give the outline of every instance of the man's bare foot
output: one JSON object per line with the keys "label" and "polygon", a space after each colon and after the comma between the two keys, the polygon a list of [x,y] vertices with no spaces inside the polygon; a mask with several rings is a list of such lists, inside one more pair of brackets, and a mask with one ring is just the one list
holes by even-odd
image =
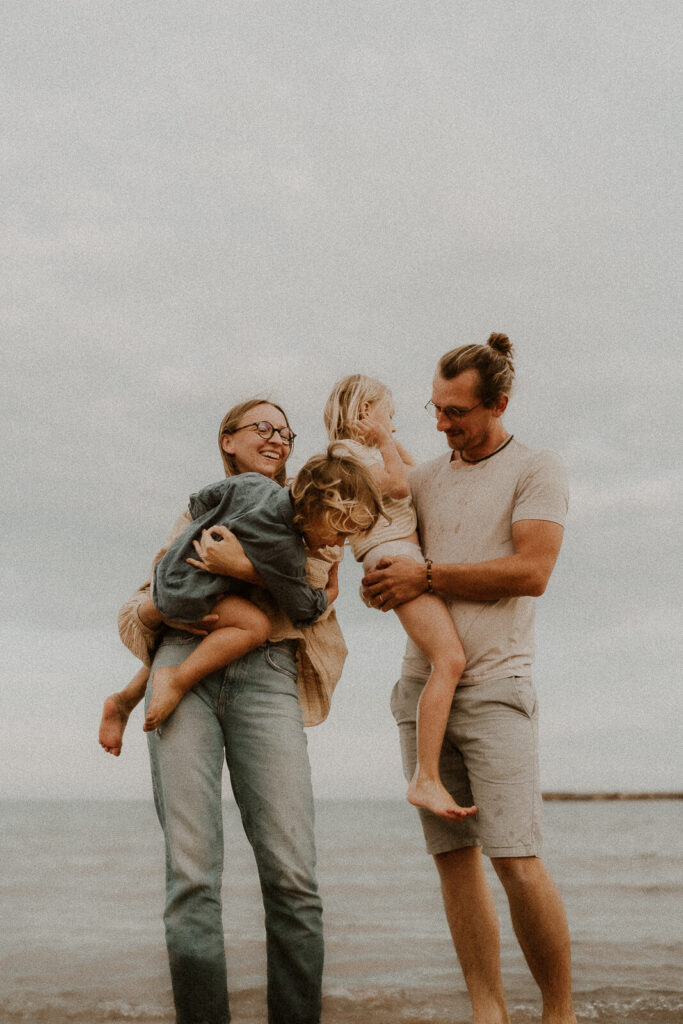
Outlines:
{"label": "man's bare foot", "polygon": [[105,699],[100,723],[99,736],[99,743],[106,752],[118,757],[121,751],[123,734],[126,726],[130,711],[118,692]]}
{"label": "man's bare foot", "polygon": [[420,780],[417,771],[407,790],[407,798],[410,803],[416,806],[421,807],[446,818],[458,820],[477,813],[477,806],[472,806],[464,808],[457,804],[439,780]]}
{"label": "man's bare foot", "polygon": [[144,731],[154,731],[168,718],[186,692],[186,688],[182,686],[178,678],[178,667],[170,666],[156,669],[152,677],[152,696],[143,727]]}

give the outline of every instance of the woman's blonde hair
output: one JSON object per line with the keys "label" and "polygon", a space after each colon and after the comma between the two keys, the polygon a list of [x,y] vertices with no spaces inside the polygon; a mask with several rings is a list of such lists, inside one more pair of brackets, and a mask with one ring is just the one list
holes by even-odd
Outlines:
{"label": "woman's blonde hair", "polygon": [[438,371],[445,380],[450,380],[469,369],[477,370],[479,380],[478,395],[484,407],[491,408],[505,395],[510,396],[515,372],[513,361],[514,350],[511,342],[507,335],[499,333],[492,333],[484,346],[474,344],[461,346],[446,353],[439,362]]}
{"label": "woman's blonde hair", "polygon": [[325,453],[318,454],[309,459],[299,471],[290,487],[294,508],[293,523],[304,531],[315,523],[321,522],[332,531],[353,535],[370,531],[381,515],[390,521],[384,510],[380,489],[370,470],[349,454],[345,446],[331,444]]}
{"label": "woman's blonde hair", "polygon": [[[281,412],[288,426],[290,426],[286,413],[279,405],[264,397],[254,397],[236,405],[228,411],[221,422],[218,434],[218,441],[219,449],[223,463],[226,477],[240,475],[233,456],[223,450],[222,440],[225,435],[230,435],[238,428],[240,421],[249,411],[257,406],[265,404],[269,405]],[[286,466],[284,462],[279,468],[274,478],[279,485],[284,485],[286,481]],[[293,446],[289,447],[289,455],[291,453]]]}
{"label": "woman's blonde hair", "polygon": [[324,408],[324,420],[330,441],[356,438],[355,426],[361,418],[361,406],[366,402],[373,405],[384,400],[392,401],[391,390],[379,380],[360,374],[353,374],[339,380],[334,386]]}

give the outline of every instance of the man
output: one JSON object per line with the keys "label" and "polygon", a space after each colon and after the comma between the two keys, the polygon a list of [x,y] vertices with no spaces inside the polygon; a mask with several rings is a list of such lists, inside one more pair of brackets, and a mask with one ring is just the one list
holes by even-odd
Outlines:
{"label": "man", "polygon": [[[561,898],[539,855],[541,804],[537,749],[537,707],[531,674],[535,598],[544,592],[560,549],[567,506],[567,481],[560,458],[549,451],[534,451],[516,441],[502,425],[514,377],[512,347],[506,335],[493,334],[485,345],[466,345],[449,352],[439,362],[429,406],[452,452],[413,470],[410,480],[427,565],[404,559],[386,559],[364,578],[365,597],[384,612],[432,589],[446,601],[465,649],[466,668],[455,694],[439,766],[444,784],[460,806],[477,805],[479,815],[454,822],[419,809],[426,841],[439,872],[446,915],[473,1006],[475,1024],[509,1024],[501,979],[498,922],[480,854],[489,856],[507,895],[515,933],[543,997],[543,1024],[576,1024],[571,995],[569,932]],[[416,764],[416,708],[430,665],[409,640],[401,677],[392,694],[392,708],[399,727],[405,775],[410,780]]]}

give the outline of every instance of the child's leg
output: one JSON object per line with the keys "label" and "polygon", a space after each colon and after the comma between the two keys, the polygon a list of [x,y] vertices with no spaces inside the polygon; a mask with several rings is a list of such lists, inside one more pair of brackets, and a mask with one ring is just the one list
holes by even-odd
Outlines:
{"label": "child's leg", "polygon": [[130,713],[144,696],[149,675],[149,669],[143,666],[123,690],[111,695],[105,700],[99,730],[99,743],[109,753],[119,757],[121,751],[123,734]]}
{"label": "child's leg", "polygon": [[228,664],[264,643],[270,633],[271,625],[267,615],[250,602],[241,597],[229,596],[218,602],[211,611],[218,616],[217,628],[203,638],[201,642],[179,666],[156,669],[152,681],[152,697],[143,727],[145,731],[153,731],[164,721],[177,705],[184,694],[207,675]]}
{"label": "child's leg", "polygon": [[439,759],[455,689],[465,666],[464,652],[452,620],[443,602],[436,595],[424,594],[395,609],[404,629],[430,661],[432,672],[425,686],[418,706],[417,729],[417,745],[418,763],[406,797],[410,802],[445,817],[460,818],[476,812],[476,807],[462,808],[453,799],[441,782],[439,772]]}

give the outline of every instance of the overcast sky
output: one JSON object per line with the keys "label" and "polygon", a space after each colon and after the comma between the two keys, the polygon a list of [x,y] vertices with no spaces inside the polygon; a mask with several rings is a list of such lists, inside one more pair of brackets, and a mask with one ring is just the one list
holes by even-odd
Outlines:
{"label": "overcast sky", "polygon": [[[0,60],[3,95],[3,482],[3,629],[0,796],[151,796],[141,714],[133,715],[119,761],[97,747],[101,700],[132,676],[138,665],[117,639],[117,608],[146,574],[153,554],[191,490],[222,476],[215,436],[223,413],[239,399],[263,392],[284,405],[298,435],[293,470],[324,443],[321,409],[334,380],[351,371],[380,376],[394,390],[399,436],[421,461],[445,449],[424,408],[437,358],[446,350],[504,330],[516,345],[518,385],[504,422],[522,442],[558,450],[568,464],[573,496],[564,547],[549,588],[538,604],[536,682],[541,695],[543,784],[548,789],[683,789],[680,733],[681,517],[679,281],[680,197],[680,7],[673,2],[394,2],[97,2],[4,2]],[[388,696],[400,667],[403,639],[397,621],[362,608],[356,593],[360,572],[348,555],[338,611],[351,653],[327,724],[308,733],[319,796],[400,795],[404,789]]]}

